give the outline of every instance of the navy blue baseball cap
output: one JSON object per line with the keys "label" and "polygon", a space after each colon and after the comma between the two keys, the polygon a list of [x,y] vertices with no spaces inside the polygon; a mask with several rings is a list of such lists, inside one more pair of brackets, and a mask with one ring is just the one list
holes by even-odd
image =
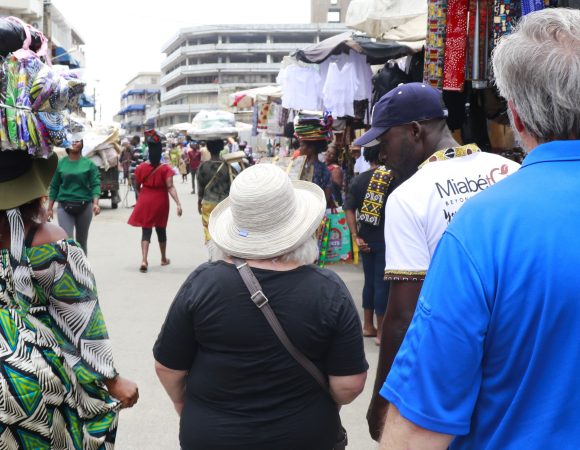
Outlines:
{"label": "navy blue baseball cap", "polygon": [[371,147],[378,144],[378,138],[393,127],[415,122],[447,117],[448,113],[442,98],[442,92],[424,83],[409,83],[400,85],[387,93],[377,102],[373,109],[371,128],[363,135],[354,141],[355,145]]}

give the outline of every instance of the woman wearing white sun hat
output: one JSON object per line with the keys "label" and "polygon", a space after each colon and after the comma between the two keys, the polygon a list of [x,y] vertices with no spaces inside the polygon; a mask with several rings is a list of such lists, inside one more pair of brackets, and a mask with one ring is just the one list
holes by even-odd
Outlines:
{"label": "woman wearing white sun hat", "polygon": [[[283,170],[271,165],[257,165],[243,171],[233,182],[229,198],[220,203],[210,215],[209,229],[216,245],[224,254],[223,260],[202,265],[188,278],[174,300],[154,349],[157,373],[181,418],[180,442],[183,449],[200,448],[207,450],[228,448],[260,450],[273,449],[330,450],[334,448],[340,426],[337,405],[350,403],[363,389],[368,366],[364,356],[361,324],[348,290],[336,273],[311,265],[319,254],[314,234],[323,216],[326,205],[325,193],[315,184],[301,181],[292,182]],[[283,342],[264,314],[271,314],[277,317],[291,344]],[[306,369],[304,359],[311,361],[316,369]],[[258,284],[252,287],[251,279],[254,274]],[[290,344],[295,351],[293,357],[287,350]],[[250,291],[259,291],[251,298]]]}

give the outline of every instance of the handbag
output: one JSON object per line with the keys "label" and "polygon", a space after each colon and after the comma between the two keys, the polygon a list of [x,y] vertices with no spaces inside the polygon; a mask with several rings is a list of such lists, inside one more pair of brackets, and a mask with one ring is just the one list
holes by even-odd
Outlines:
{"label": "handbag", "polygon": [[91,202],[85,201],[59,201],[65,212],[75,217],[83,213],[87,206]]}
{"label": "handbag", "polygon": [[[258,308],[264,315],[268,323],[282,344],[288,352],[295,360],[299,364],[311,375],[325,392],[332,398],[325,376],[301,351],[294,346],[282,327],[270,305],[268,299],[263,292],[260,284],[246,261],[236,258],[232,258],[244,283],[248,289],[251,295],[251,299]],[[348,438],[347,433],[342,425],[339,414],[339,428],[335,444],[332,450],[344,450],[348,443]]]}

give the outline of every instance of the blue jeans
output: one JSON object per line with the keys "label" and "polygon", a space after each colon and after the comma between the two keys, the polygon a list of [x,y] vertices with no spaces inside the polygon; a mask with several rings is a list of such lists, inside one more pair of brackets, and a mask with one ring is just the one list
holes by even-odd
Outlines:
{"label": "blue jeans", "polygon": [[364,284],[362,297],[363,299],[363,309],[374,310],[375,314],[381,316],[385,315],[389,291],[389,282],[384,280],[385,256],[385,245],[382,241],[381,243],[368,243],[371,252],[360,252],[362,259],[364,274]]}

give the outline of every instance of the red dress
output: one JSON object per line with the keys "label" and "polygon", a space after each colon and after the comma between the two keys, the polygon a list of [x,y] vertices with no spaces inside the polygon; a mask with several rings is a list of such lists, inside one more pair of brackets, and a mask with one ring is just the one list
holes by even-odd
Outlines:
{"label": "red dress", "polygon": [[167,164],[161,164],[156,171],[150,163],[146,162],[139,165],[135,171],[135,180],[141,186],[138,198],[137,203],[128,221],[129,225],[145,228],[151,228],[155,227],[166,228],[169,214],[169,195],[166,180],[174,176],[173,170]]}

